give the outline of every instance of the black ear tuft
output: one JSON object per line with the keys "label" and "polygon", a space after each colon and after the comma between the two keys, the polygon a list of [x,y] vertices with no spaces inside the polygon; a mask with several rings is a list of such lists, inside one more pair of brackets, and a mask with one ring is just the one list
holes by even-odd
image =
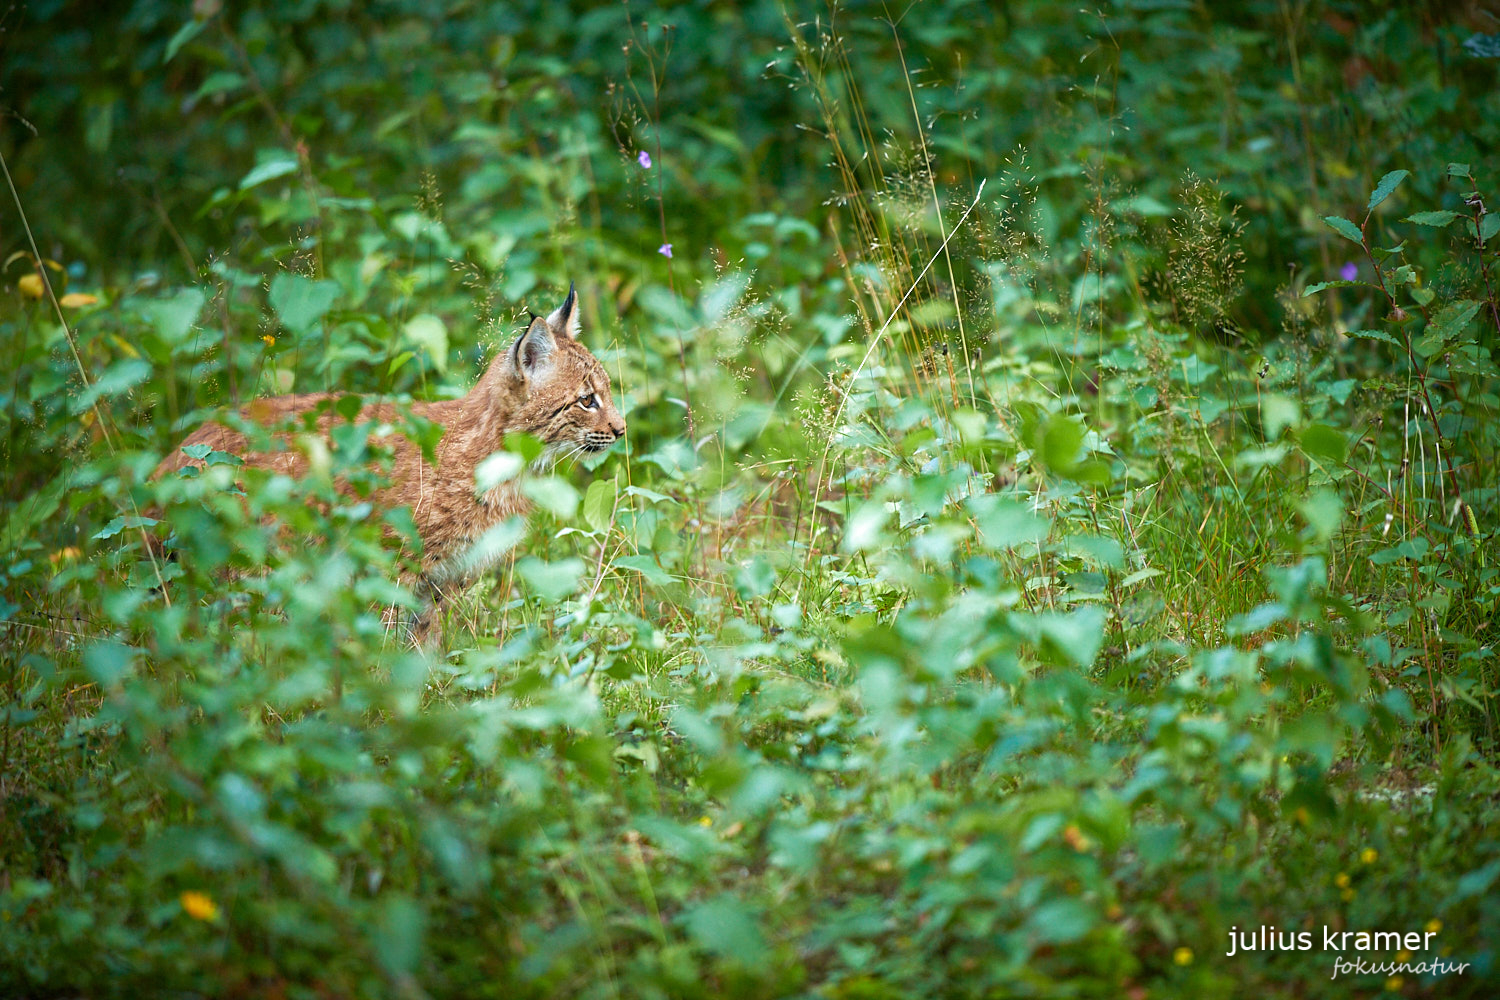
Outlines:
{"label": "black ear tuft", "polygon": [[569,292],[563,304],[555,311],[547,317],[547,326],[556,338],[576,339],[580,329],[579,316],[577,305],[576,286],[571,281]]}

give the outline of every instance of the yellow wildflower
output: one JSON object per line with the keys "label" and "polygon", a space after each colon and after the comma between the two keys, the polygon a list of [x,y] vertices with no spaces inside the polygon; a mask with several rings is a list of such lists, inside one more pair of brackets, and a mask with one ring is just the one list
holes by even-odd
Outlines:
{"label": "yellow wildflower", "polygon": [[1346,902],[1352,901],[1355,897],[1356,893],[1352,888],[1345,888],[1340,892],[1341,899]]}
{"label": "yellow wildflower", "polygon": [[1441,920],[1435,918],[1428,921],[1424,928],[1426,932],[1436,934],[1442,930],[1443,925]]}
{"label": "yellow wildflower", "polygon": [[180,897],[180,903],[183,909],[187,914],[195,919],[203,921],[215,921],[219,915],[219,908],[209,896],[201,892],[189,890],[182,893]]}
{"label": "yellow wildflower", "polygon": [[268,334],[262,336],[261,339],[267,347],[273,347],[276,342],[276,338],[273,336]]}
{"label": "yellow wildflower", "polygon": [[1369,865],[1374,863],[1378,858],[1378,852],[1373,848],[1367,847],[1360,853],[1360,861],[1364,864]]}
{"label": "yellow wildflower", "polygon": [[1194,955],[1191,949],[1186,947],[1178,947],[1173,954],[1173,960],[1176,965],[1181,966],[1188,966],[1193,960]]}
{"label": "yellow wildflower", "polygon": [[706,815],[704,815],[699,817],[698,822],[699,825],[706,828],[711,827],[713,822],[712,818]]}
{"label": "yellow wildflower", "polygon": [[1341,888],[1345,888],[1349,887],[1351,881],[1349,875],[1341,872],[1335,878],[1335,885]]}
{"label": "yellow wildflower", "polygon": [[1403,977],[1399,975],[1393,975],[1386,980],[1385,989],[1392,992],[1399,991],[1402,987],[1404,983]]}

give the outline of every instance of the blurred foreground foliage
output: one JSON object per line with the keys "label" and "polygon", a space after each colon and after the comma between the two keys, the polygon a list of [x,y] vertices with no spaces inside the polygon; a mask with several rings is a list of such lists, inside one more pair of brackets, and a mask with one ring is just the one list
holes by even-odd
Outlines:
{"label": "blurred foreground foliage", "polygon": [[[1500,859],[1496,800],[1497,408],[1497,28],[1478,8],[1340,3],[1119,3],[1088,11],[1046,3],[588,5],[289,2],[35,2],[0,17],[0,147],[19,196],[4,211],[4,505],[0,515],[0,988],[25,995],[408,996],[1348,996],[1325,951],[1225,956],[1230,928],[1430,930],[1463,976],[1365,976],[1355,988],[1409,995],[1490,995],[1497,972]],[[202,475],[149,481],[156,460],[198,422],[262,394],[326,390],[427,399],[462,393],[483,360],[576,280],[587,341],[615,377],[631,435],[588,471],[535,478],[536,514],[486,540],[512,554],[457,603],[441,650],[414,651],[387,619],[412,606],[390,538],[411,535],[409,516],[364,501],[381,472],[382,434],[432,431],[339,424],[302,483],[255,473],[217,452]]]}

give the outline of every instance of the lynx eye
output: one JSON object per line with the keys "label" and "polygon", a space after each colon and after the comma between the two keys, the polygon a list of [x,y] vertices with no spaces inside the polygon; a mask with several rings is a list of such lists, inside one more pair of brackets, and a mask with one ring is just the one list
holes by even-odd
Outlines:
{"label": "lynx eye", "polygon": [[577,402],[580,407],[586,410],[592,410],[597,409],[599,404],[596,394],[592,393],[588,393],[580,397]]}

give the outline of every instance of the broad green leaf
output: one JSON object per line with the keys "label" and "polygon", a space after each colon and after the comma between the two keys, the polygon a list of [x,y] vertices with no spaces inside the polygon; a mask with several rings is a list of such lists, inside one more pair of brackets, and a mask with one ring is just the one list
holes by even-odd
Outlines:
{"label": "broad green leaf", "polygon": [[278,151],[273,157],[260,162],[243,177],[239,184],[239,190],[244,191],[270,180],[297,172],[299,165],[295,157],[289,154]]}
{"label": "broad green leaf", "polygon": [[1004,500],[993,494],[982,494],[969,499],[967,506],[977,525],[984,544],[996,549],[1006,549],[1037,542],[1046,537],[1048,530],[1048,522],[1034,513],[1025,505],[1016,501]]}
{"label": "broad green leaf", "polygon": [[1500,212],[1490,212],[1483,217],[1479,229],[1479,241],[1483,244],[1487,243],[1500,229]]}
{"label": "broad green leaf", "polygon": [[577,591],[586,567],[582,560],[574,557],[549,562],[533,557],[526,557],[516,564],[517,572],[524,581],[529,592],[540,597],[545,601],[558,601]]}
{"label": "broad green leaf", "polygon": [[771,562],[762,555],[757,555],[742,563],[736,574],[735,581],[736,588],[742,597],[749,599],[763,596],[771,592],[776,582],[776,574]]}
{"label": "broad green leaf", "polygon": [[1397,347],[1404,348],[1403,344],[1393,336],[1383,331],[1367,329],[1346,332],[1346,337],[1377,340],[1391,344]]}
{"label": "broad green leaf", "polygon": [[521,486],[522,493],[538,506],[561,520],[571,519],[577,511],[580,498],[577,490],[572,484],[557,476],[541,476],[522,479]]}
{"label": "broad green leaf", "polygon": [[315,281],[300,275],[281,272],[271,282],[269,300],[282,324],[293,333],[303,334],[310,330],[329,310],[340,293],[340,285],[331,281]]}
{"label": "broad green leaf", "polygon": [[616,499],[616,481],[611,479],[596,479],[586,490],[583,502],[583,515],[585,522],[593,531],[602,532],[608,530]]}
{"label": "broad green leaf", "polygon": [[137,358],[127,358],[116,362],[108,368],[83,391],[69,400],[69,410],[75,414],[86,412],[101,398],[120,394],[128,391],[148,378],[152,371],[151,365],[145,361]]}
{"label": "broad green leaf", "polygon": [[1038,454],[1042,463],[1049,471],[1059,475],[1069,475],[1076,467],[1079,460],[1079,453],[1086,430],[1081,421],[1057,413],[1047,420]]}
{"label": "broad green leaf", "polygon": [[1432,227],[1439,227],[1446,226],[1458,217],[1458,213],[1446,210],[1419,212],[1407,217],[1404,221]]}
{"label": "broad green leaf", "polygon": [[1065,944],[1082,939],[1098,924],[1098,915],[1095,910],[1082,901],[1071,897],[1063,897],[1050,900],[1038,906],[1028,921],[1028,925],[1041,943],[1048,944]]}
{"label": "broad green leaf", "polygon": [[1343,433],[1326,424],[1314,423],[1307,426],[1301,433],[1300,442],[1304,452],[1317,459],[1336,465],[1342,464],[1347,454],[1347,440]]}
{"label": "broad green leaf", "polygon": [[1385,174],[1377,185],[1369,200],[1367,207],[1371,211],[1384,201],[1410,174],[1409,170],[1399,169]]}
{"label": "broad green leaf", "polygon": [[96,540],[101,540],[113,537],[124,530],[142,527],[148,527],[156,525],[159,521],[149,517],[133,515],[122,515],[114,518],[102,529],[91,537]]}
{"label": "broad green leaf", "polygon": [[102,686],[109,687],[121,680],[131,672],[135,655],[141,651],[112,640],[105,640],[91,645],[84,651],[83,660],[84,666],[90,676]]}
{"label": "broad green leaf", "polygon": [[1271,393],[1263,396],[1261,402],[1261,416],[1262,428],[1265,440],[1270,441],[1276,440],[1287,426],[1296,424],[1301,418],[1301,408],[1295,399],[1279,394]]}
{"label": "broad green leaf", "polygon": [[755,919],[742,901],[726,893],[689,909],[681,918],[691,939],[704,950],[733,960],[747,967],[754,967],[763,961],[767,953],[765,941]]}
{"label": "broad green leaf", "polygon": [[480,461],[475,470],[475,483],[476,495],[483,494],[501,484],[515,479],[522,471],[526,464],[522,457],[509,451],[496,451]]}
{"label": "broad green leaf", "polygon": [[1344,517],[1344,506],[1342,498],[1336,491],[1329,489],[1320,489],[1313,492],[1299,504],[1299,509],[1320,542],[1325,542],[1336,533]]}
{"label": "broad green leaf", "polygon": [[1447,304],[1433,317],[1422,337],[1414,344],[1414,350],[1424,358],[1440,353],[1462,337],[1464,331],[1481,307],[1482,303],[1473,300],[1461,299]]}
{"label": "broad green leaf", "polygon": [[666,585],[672,583],[676,578],[659,566],[651,556],[643,554],[622,557],[615,559],[612,565],[618,567],[632,570],[640,574],[650,582],[657,585]]}
{"label": "broad green leaf", "polygon": [[185,288],[170,297],[152,301],[142,309],[163,341],[172,346],[179,344],[191,331],[205,301],[205,294],[197,288]]}
{"label": "broad green leaf", "polygon": [[1364,238],[1359,228],[1353,223],[1341,217],[1333,216],[1323,217],[1324,222],[1338,233],[1356,244],[1363,246]]}
{"label": "broad green leaf", "polygon": [[402,333],[407,342],[421,348],[425,353],[434,368],[441,373],[447,370],[449,347],[449,339],[445,324],[435,315],[423,313],[413,317],[403,326]]}
{"label": "broad green leaf", "polygon": [[424,950],[426,919],[423,910],[411,897],[399,894],[387,894],[380,902],[378,918],[371,932],[371,949],[380,965],[392,976],[407,976],[415,970]]}

